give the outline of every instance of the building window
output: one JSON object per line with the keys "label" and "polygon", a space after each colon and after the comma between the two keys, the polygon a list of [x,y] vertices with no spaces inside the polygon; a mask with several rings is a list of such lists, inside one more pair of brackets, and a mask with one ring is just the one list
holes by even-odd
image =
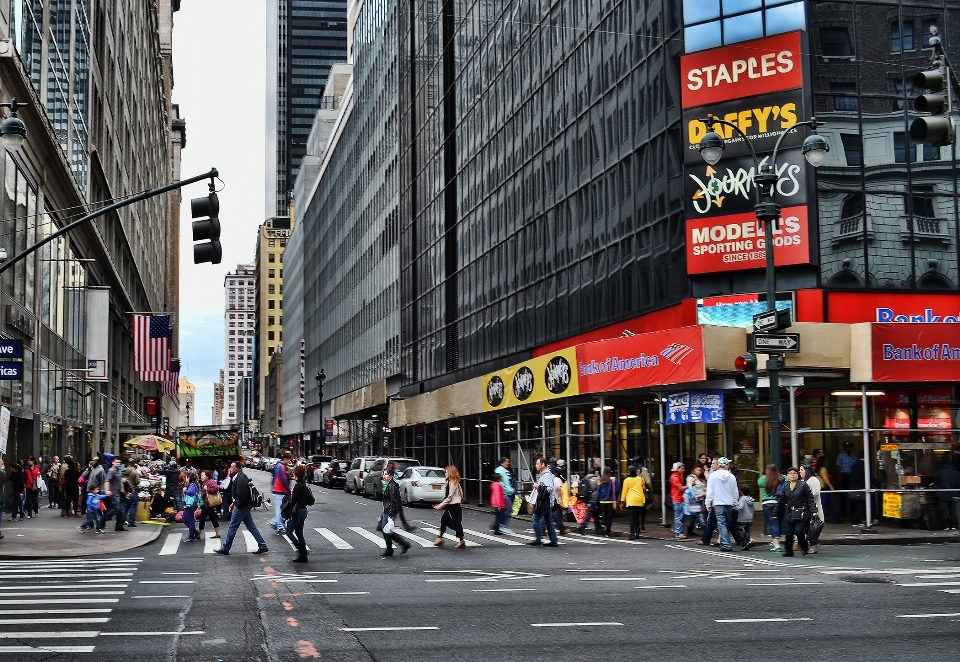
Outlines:
{"label": "building window", "polygon": [[268,284],[268,294],[273,295],[276,293],[276,288],[274,284]]}
{"label": "building window", "polygon": [[913,29],[914,27],[912,22],[906,22],[902,24],[898,21],[891,22],[891,52],[898,53],[896,52],[910,51],[914,50],[914,36]]}
{"label": "building window", "polygon": [[268,300],[268,309],[272,310],[275,309],[275,302],[273,299],[269,299],[271,300]]}
{"label": "building window", "polygon": [[819,32],[820,36],[821,52],[824,57],[849,57],[854,55],[849,33],[848,28],[844,27],[821,27]]}
{"label": "building window", "polygon": [[838,111],[845,111],[856,112],[858,108],[857,88],[855,82],[831,82],[830,87],[831,91],[834,95],[834,108]]}
{"label": "building window", "polygon": [[268,276],[269,278],[273,278],[276,276],[276,272],[275,269],[268,269]]}
{"label": "building window", "polygon": [[269,253],[268,256],[268,262],[271,263],[275,263],[276,259],[275,258],[275,254],[273,253]]}
{"label": "building window", "polygon": [[862,139],[859,134],[840,134],[842,144],[848,166],[861,166],[863,162],[863,150]]}
{"label": "building window", "polygon": [[232,377],[235,376],[235,371],[229,371],[228,375]]}
{"label": "building window", "polygon": [[922,157],[923,161],[939,161],[941,158],[941,148],[938,146],[934,146],[923,144],[922,147]]}
{"label": "building window", "polygon": [[905,132],[894,132],[893,136],[894,142],[894,155],[896,163],[902,163],[913,162],[915,159],[915,150],[914,145],[909,142]]}
{"label": "building window", "polygon": [[268,340],[270,341],[274,341],[275,339],[275,332],[273,331],[269,331],[268,334]]}
{"label": "building window", "polygon": [[276,243],[275,239],[271,238],[269,239],[268,240],[268,247],[273,248],[275,247]]}
{"label": "building window", "polygon": [[280,239],[280,247],[283,248],[287,245],[287,241],[286,239],[282,239],[281,241]]}
{"label": "building window", "polygon": [[275,350],[276,349],[272,346],[269,346],[268,349],[268,355],[271,356],[274,354]]}
{"label": "building window", "polygon": [[268,325],[271,326],[275,324],[275,316],[268,316]]}
{"label": "building window", "polygon": [[933,48],[929,44],[929,40],[931,36],[931,28],[938,28],[938,21],[935,19],[927,19],[922,21],[921,25],[922,27],[920,35],[920,49],[929,50]]}

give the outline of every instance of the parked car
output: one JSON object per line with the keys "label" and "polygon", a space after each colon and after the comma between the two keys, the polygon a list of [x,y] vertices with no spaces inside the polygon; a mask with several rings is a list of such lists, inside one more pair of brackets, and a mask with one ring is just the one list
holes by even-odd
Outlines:
{"label": "parked car", "polygon": [[319,477],[318,481],[320,485],[330,488],[340,487],[345,484],[346,476],[350,466],[350,462],[343,460],[334,460],[318,472]]}
{"label": "parked car", "polygon": [[384,469],[389,461],[397,462],[397,471],[399,476],[408,468],[412,466],[420,466],[420,462],[412,458],[392,457],[382,457],[377,460],[363,479],[362,484],[362,492],[363,496],[372,498],[379,501],[383,493],[380,488],[380,483]]}
{"label": "parked car", "polygon": [[275,466],[279,461],[278,458],[271,457],[267,457],[261,465],[261,470],[272,472]]}
{"label": "parked car", "polygon": [[443,487],[445,480],[445,469],[441,467],[416,466],[407,468],[398,480],[402,504],[407,505],[414,503],[438,503],[444,499]]}
{"label": "parked car", "polygon": [[344,490],[349,493],[360,493],[364,478],[379,458],[375,456],[360,456],[353,460],[347,473],[344,485]]}
{"label": "parked car", "polygon": [[327,455],[311,455],[306,459],[307,473],[307,482],[318,483],[319,481],[319,473],[335,459],[331,456]]}
{"label": "parked car", "polygon": [[262,456],[256,455],[249,455],[245,457],[245,467],[249,469],[259,469],[263,459]]}

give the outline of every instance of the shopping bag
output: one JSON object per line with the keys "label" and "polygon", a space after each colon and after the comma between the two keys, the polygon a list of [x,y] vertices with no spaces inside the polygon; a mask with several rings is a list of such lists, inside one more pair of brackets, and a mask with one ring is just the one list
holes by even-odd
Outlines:
{"label": "shopping bag", "polygon": [[395,529],[395,524],[393,518],[387,517],[386,521],[383,525],[382,529],[383,533],[388,535],[393,533]]}
{"label": "shopping bag", "polygon": [[515,517],[518,515],[523,504],[523,499],[520,495],[516,495],[513,501],[511,512],[511,517]]}
{"label": "shopping bag", "polygon": [[824,526],[824,522],[816,515],[814,515],[810,522],[809,526],[808,541],[812,544],[817,544],[818,541]]}

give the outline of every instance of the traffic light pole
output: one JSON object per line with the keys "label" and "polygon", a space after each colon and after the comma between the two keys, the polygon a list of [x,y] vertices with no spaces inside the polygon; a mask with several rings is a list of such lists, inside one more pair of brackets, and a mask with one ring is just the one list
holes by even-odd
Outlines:
{"label": "traffic light pole", "polygon": [[39,248],[57,238],[94,219],[105,215],[112,211],[122,208],[143,200],[148,199],[199,181],[216,178],[220,175],[215,167],[208,172],[188,179],[177,181],[162,187],[141,193],[98,210],[67,225],[55,232],[45,237],[38,242],[11,258],[0,266],[0,274],[1,274]]}

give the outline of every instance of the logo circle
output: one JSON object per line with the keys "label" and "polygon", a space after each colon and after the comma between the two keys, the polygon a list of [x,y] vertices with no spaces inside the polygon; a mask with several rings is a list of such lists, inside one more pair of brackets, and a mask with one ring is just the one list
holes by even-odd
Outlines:
{"label": "logo circle", "polygon": [[524,366],[518,370],[513,379],[512,383],[514,395],[518,401],[522,401],[526,400],[532,395],[534,388],[534,376],[532,371],[528,367]]}
{"label": "logo circle", "polygon": [[545,368],[544,380],[546,388],[553,394],[562,394],[568,387],[571,380],[571,367],[568,361],[561,354],[552,358]]}
{"label": "logo circle", "polygon": [[493,376],[488,382],[486,390],[486,397],[490,406],[495,407],[499,406],[502,402],[504,397],[505,389],[502,379],[498,376]]}

